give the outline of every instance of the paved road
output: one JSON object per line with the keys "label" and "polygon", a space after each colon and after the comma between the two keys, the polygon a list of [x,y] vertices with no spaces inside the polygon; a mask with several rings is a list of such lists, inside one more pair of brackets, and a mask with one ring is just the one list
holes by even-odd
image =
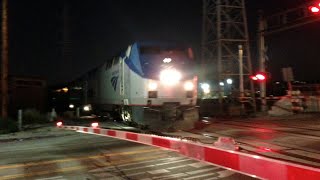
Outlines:
{"label": "paved road", "polygon": [[53,136],[42,138],[36,138],[27,140],[10,142],[0,142],[0,180],[13,179],[33,179],[52,180],[73,179],[77,180],[86,179],[143,179],[147,180],[152,179],[183,179],[187,180],[196,179],[253,179],[253,178],[211,165],[193,160],[182,156],[173,152],[157,148],[111,138],[92,135],[68,132],[68,134],[57,136]]}

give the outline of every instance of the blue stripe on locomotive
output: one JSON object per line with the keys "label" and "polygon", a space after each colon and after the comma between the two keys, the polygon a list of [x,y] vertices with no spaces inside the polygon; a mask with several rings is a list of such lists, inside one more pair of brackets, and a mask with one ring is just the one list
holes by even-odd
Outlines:
{"label": "blue stripe on locomotive", "polygon": [[137,74],[142,77],[146,77],[145,76],[143,72],[140,60],[140,57],[138,45],[137,43],[134,43],[131,48],[131,51],[129,57],[127,57],[125,61],[128,66],[131,70]]}

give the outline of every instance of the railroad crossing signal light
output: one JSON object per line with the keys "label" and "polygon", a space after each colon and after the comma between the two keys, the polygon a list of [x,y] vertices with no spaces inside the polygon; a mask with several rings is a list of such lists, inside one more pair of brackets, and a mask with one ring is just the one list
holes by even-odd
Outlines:
{"label": "railroad crossing signal light", "polygon": [[91,122],[91,127],[94,128],[98,128],[99,127],[99,123],[97,122],[93,122],[92,124]]}
{"label": "railroad crossing signal light", "polygon": [[250,77],[252,80],[257,81],[262,81],[266,80],[266,75],[262,73],[258,73]]}
{"label": "railroad crossing signal light", "polygon": [[316,14],[319,13],[320,10],[319,7],[314,6],[310,6],[309,9],[312,13]]}
{"label": "railroad crossing signal light", "polygon": [[309,6],[309,11],[314,14],[320,14],[320,2],[311,6]]}
{"label": "railroad crossing signal light", "polygon": [[259,79],[255,76],[251,76],[250,78],[255,81],[257,81]]}
{"label": "railroad crossing signal light", "polygon": [[56,124],[57,127],[62,127],[63,125],[64,124],[60,121],[59,120]]}

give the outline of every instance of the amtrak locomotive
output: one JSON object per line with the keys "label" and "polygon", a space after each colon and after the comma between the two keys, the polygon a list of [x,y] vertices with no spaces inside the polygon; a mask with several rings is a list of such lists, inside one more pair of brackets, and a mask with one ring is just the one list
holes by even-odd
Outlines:
{"label": "amtrak locomotive", "polygon": [[198,119],[198,112],[196,108],[197,92],[197,77],[194,72],[195,68],[195,64],[191,48],[161,43],[149,43],[137,42],[130,45],[121,53],[83,76],[74,83],[74,87],[79,86],[83,89],[84,96],[83,101],[83,109],[97,115],[101,115],[112,112],[118,114],[123,121],[136,123],[136,124],[148,126],[152,128],[164,128],[169,127],[178,122],[183,123],[187,121],[194,121]]}

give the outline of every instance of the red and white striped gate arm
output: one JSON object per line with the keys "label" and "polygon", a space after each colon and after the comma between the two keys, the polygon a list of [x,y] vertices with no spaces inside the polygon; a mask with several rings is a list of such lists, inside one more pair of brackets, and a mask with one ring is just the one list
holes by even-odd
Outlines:
{"label": "red and white striped gate arm", "polygon": [[232,170],[258,178],[269,179],[294,180],[306,179],[311,180],[320,180],[320,169],[272,159],[260,156],[247,154],[235,151],[224,150],[213,146],[208,146],[200,143],[196,143],[176,138],[172,138],[153,135],[135,133],[131,132],[97,128],[76,126],[61,126],[61,128],[72,130],[83,133],[93,134],[121,139],[158,147],[164,148],[178,152],[188,157],[221,166],[226,168]]}

